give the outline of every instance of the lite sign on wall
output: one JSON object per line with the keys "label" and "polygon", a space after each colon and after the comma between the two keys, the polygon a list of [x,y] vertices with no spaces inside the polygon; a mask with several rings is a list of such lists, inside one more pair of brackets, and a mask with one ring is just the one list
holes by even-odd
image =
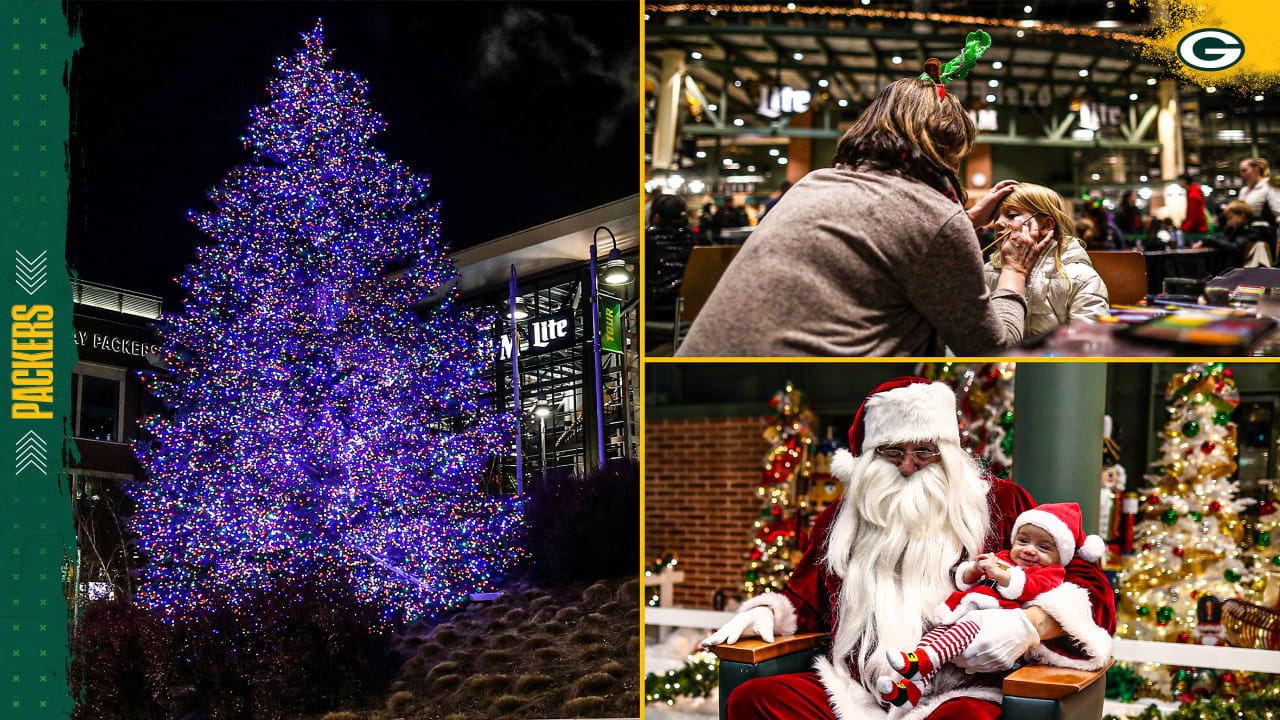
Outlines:
{"label": "lite sign on wall", "polygon": [[760,103],[757,109],[758,114],[770,118],[777,118],[783,114],[802,113],[808,110],[811,95],[810,91],[784,86],[765,86],[760,89]]}
{"label": "lite sign on wall", "polygon": [[[566,312],[542,315],[520,322],[517,330],[521,357],[530,357],[567,348],[573,345],[575,334],[574,315]],[[511,339],[509,333],[503,333],[501,340],[500,360],[507,360],[511,359]]]}

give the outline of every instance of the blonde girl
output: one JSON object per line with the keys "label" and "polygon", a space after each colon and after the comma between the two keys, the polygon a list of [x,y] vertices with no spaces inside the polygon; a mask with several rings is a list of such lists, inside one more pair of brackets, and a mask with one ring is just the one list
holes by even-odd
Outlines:
{"label": "blonde girl", "polygon": [[[1107,288],[1092,265],[1083,242],[1076,235],[1075,223],[1065,209],[1063,198],[1049,187],[1020,182],[1004,200],[993,222],[1001,238],[1022,231],[1024,225],[1030,228],[1032,237],[1039,237],[1053,229],[1055,241],[1040,258],[1027,276],[1026,293],[1028,312],[1026,317],[1025,336],[1036,335],[1073,320],[1096,321],[1109,311]],[[988,286],[994,291],[1002,266],[1002,257],[998,251],[984,267]]]}

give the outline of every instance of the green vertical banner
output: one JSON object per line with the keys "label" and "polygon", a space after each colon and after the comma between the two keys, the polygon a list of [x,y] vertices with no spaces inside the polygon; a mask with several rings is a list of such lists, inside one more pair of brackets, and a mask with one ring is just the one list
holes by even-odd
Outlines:
{"label": "green vertical banner", "polygon": [[621,321],[621,306],[619,302],[613,301],[609,302],[603,302],[600,306],[601,350],[609,352],[622,353],[623,349]]}
{"label": "green vertical banner", "polygon": [[5,1],[0,18],[5,31],[0,41],[3,113],[0,146],[0,302],[5,318],[4,422],[0,434],[0,647],[0,719],[69,718],[73,705],[67,682],[69,607],[63,581],[64,559],[77,555],[67,479],[64,474],[65,417],[69,414],[71,373],[75,360],[71,294],[65,261],[68,180],[69,96],[66,86],[72,54],[80,44],[57,0]]}

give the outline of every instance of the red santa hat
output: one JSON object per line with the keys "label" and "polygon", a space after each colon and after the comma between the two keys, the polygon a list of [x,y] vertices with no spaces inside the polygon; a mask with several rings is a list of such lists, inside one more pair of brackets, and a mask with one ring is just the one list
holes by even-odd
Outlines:
{"label": "red santa hat", "polygon": [[1059,552],[1061,565],[1066,566],[1077,553],[1084,560],[1091,563],[1097,562],[1105,552],[1105,544],[1099,535],[1090,535],[1086,537],[1082,529],[1082,514],[1078,503],[1050,503],[1040,505],[1019,515],[1014,525],[1014,537],[1023,525],[1029,524],[1044,530],[1052,536]]}
{"label": "red santa hat", "polygon": [[883,383],[869,394],[860,407],[849,430],[850,450],[855,456],[879,446],[897,443],[959,441],[955,392],[944,382],[932,382],[922,377],[898,377]]}

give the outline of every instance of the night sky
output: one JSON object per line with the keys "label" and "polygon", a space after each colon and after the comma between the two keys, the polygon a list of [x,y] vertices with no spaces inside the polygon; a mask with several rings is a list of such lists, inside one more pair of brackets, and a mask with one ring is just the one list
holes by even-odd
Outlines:
{"label": "night sky", "polygon": [[267,103],[266,85],[277,58],[301,47],[299,35],[323,16],[327,47],[335,51],[331,65],[358,73],[369,82],[369,101],[389,125],[373,144],[432,182],[433,197],[441,202],[442,231],[452,250],[473,245],[638,192],[639,153],[638,100],[639,14],[635,2],[491,4],[485,3],[351,3],[319,2],[237,3],[92,2],[71,6],[84,45],[72,65],[71,204],[68,223],[68,261],[83,279],[177,299],[182,292],[171,280],[194,258],[193,247],[211,242],[187,220],[187,211],[211,209],[206,193],[232,168],[252,159],[240,143],[252,106]]}

